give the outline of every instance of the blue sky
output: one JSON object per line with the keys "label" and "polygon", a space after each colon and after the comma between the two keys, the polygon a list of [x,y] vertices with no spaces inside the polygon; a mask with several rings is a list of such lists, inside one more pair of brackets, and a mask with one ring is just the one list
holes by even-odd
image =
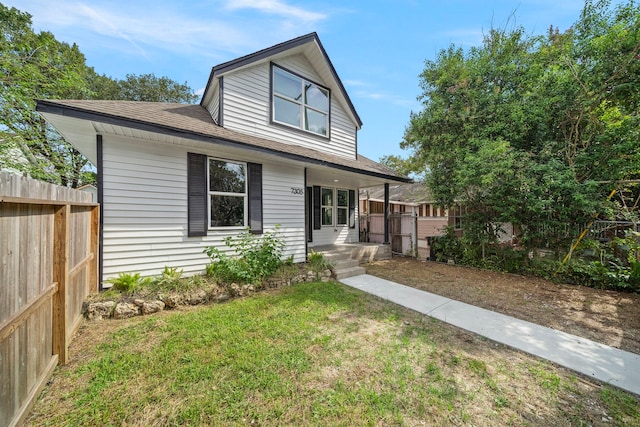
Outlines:
{"label": "blue sky", "polygon": [[310,1],[280,0],[54,0],[10,0],[3,3],[31,14],[35,31],[51,31],[58,40],[77,43],[95,71],[118,79],[130,74],[152,73],[159,77],[166,76],[181,83],[186,82],[199,94],[204,89],[212,66],[313,31],[317,32],[364,124],[358,135],[360,153],[375,160],[386,154],[403,154],[399,147],[411,111],[419,111],[420,105],[416,98],[420,93],[418,76],[423,69],[425,60],[433,60],[438,52],[452,44],[464,47],[480,44],[483,36],[490,28],[509,28],[515,25],[523,26],[529,34],[542,34],[553,24],[563,32],[576,21],[583,6],[582,0],[532,0],[512,1],[448,0],[444,1],[394,0],[342,1],[326,0]]}

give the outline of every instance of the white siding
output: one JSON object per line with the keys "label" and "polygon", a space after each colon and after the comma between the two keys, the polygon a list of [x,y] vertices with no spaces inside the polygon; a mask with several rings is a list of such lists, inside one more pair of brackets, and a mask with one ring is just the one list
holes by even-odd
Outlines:
{"label": "white siding", "polygon": [[[319,138],[294,130],[289,130],[285,127],[271,125],[269,116],[270,106],[270,66],[267,62],[224,76],[223,97],[224,97],[223,122],[225,128],[290,144],[294,144],[350,158],[354,158],[356,151],[356,126],[350,119],[343,108],[335,99],[335,92],[331,92],[330,140]],[[282,66],[320,84],[327,86],[321,79],[302,55],[296,55],[276,62]]]}
{"label": "white siding", "polygon": [[[146,276],[159,274],[165,266],[183,268],[186,275],[202,272],[209,260],[202,252],[207,246],[218,245],[224,250],[223,239],[230,234],[235,235],[238,231],[210,231],[207,237],[187,237],[187,148],[183,147],[116,136],[104,136],[104,217],[104,279],[114,276],[121,272],[138,272]],[[293,255],[296,262],[303,262],[305,257],[304,212],[304,197],[292,195],[291,187],[303,187],[304,169],[272,163],[263,163],[263,211],[265,231],[272,230],[275,224],[280,224],[281,236],[286,240],[286,256]],[[199,150],[204,154],[216,155],[213,150],[209,153]]]}
{"label": "white siding", "polygon": [[[355,213],[355,227],[351,228],[348,226],[322,226],[321,229],[316,229],[312,230],[312,234],[313,242],[309,242],[309,247],[311,247],[333,244],[356,243],[359,241],[359,230],[358,226],[359,222],[359,209],[357,201],[358,189],[350,189],[355,191],[356,198]],[[307,185],[317,185],[326,188],[335,188],[331,185],[319,183],[310,183]],[[334,219],[337,218],[335,211],[334,212]],[[345,189],[347,188],[340,187],[340,189]]]}
{"label": "white siding", "polygon": [[357,222],[355,228],[351,228],[344,226],[331,227],[323,226],[321,230],[313,230],[313,242],[308,245],[311,247],[333,244],[356,243],[359,241]]}
{"label": "white siding", "polygon": [[216,123],[219,124],[218,122],[219,108],[219,86],[216,85],[210,102],[206,107],[209,112]]}

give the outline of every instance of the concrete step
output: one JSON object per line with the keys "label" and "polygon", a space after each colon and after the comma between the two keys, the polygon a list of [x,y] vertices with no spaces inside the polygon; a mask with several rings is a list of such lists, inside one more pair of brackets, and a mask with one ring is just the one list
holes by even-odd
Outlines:
{"label": "concrete step", "polygon": [[334,270],[339,270],[359,266],[359,261],[356,259],[351,259],[343,257],[339,257],[341,258],[328,258],[332,264]]}
{"label": "concrete step", "polygon": [[334,273],[336,280],[340,280],[346,278],[357,276],[361,275],[366,273],[366,269],[360,266],[351,267],[345,268],[338,270],[334,270]]}

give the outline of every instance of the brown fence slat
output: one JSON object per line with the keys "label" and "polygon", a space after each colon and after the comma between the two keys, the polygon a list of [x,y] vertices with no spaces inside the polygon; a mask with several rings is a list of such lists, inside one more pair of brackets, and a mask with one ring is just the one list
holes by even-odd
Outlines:
{"label": "brown fence slat", "polygon": [[81,306],[88,293],[98,291],[99,206],[91,201],[90,194],[41,182],[0,171],[0,263],[3,267],[0,271],[0,375],[0,426],[13,426],[22,423],[56,366],[68,362],[68,344],[82,322]]}

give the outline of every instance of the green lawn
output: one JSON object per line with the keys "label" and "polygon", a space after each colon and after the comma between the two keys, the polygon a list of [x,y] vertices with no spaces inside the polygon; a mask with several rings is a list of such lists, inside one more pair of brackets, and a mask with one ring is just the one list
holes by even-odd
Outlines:
{"label": "green lawn", "polygon": [[[35,425],[449,425],[601,425],[640,425],[639,404],[635,397],[585,380],[547,363],[335,283],[305,283],[197,309],[128,320],[77,354],[73,363],[56,371],[51,385],[43,392],[27,423]],[[85,328],[100,328],[103,322],[88,323]],[[96,334],[79,334],[80,341]]]}

